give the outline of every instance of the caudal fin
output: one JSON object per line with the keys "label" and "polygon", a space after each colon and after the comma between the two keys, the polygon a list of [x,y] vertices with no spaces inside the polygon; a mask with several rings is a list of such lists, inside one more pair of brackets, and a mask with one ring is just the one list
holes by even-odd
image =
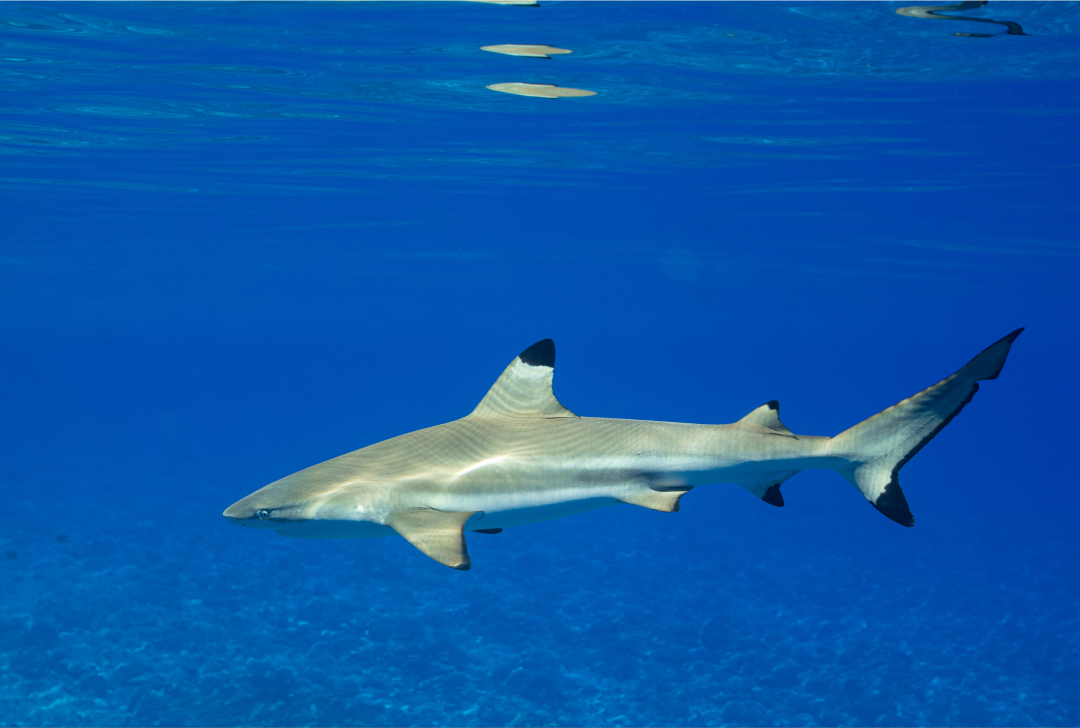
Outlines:
{"label": "caudal fin", "polygon": [[838,435],[829,443],[829,450],[850,463],[839,471],[884,515],[902,525],[914,526],[914,519],[898,481],[899,470],[949,423],[971,400],[979,388],[978,381],[996,379],[1001,372],[1013,342],[1025,329],[1020,328],[988,347],[953,375],[881,412]]}

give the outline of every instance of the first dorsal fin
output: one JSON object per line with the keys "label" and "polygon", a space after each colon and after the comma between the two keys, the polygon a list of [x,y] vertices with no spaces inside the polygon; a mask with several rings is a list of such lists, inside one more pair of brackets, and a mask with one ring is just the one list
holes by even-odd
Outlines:
{"label": "first dorsal fin", "polygon": [[760,431],[764,434],[771,434],[798,439],[779,419],[779,401],[773,400],[759,407],[752,411],[737,423],[743,427]]}
{"label": "first dorsal fin", "polygon": [[551,339],[545,339],[534,344],[521,353],[505,370],[470,416],[527,416],[545,418],[577,418],[578,416],[561,405],[555,397],[552,390],[555,358],[555,345]]}

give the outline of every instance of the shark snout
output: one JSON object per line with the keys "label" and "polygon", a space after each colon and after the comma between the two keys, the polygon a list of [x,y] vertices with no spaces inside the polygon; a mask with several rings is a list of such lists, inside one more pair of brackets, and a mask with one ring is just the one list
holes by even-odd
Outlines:
{"label": "shark snout", "polygon": [[228,520],[239,525],[248,525],[248,522],[259,520],[259,512],[250,501],[250,498],[244,498],[228,507],[222,514]]}
{"label": "shark snout", "polygon": [[223,518],[238,525],[256,528],[275,530],[293,530],[297,520],[305,520],[299,512],[303,509],[290,502],[269,496],[261,492],[256,492],[234,503],[223,512]]}

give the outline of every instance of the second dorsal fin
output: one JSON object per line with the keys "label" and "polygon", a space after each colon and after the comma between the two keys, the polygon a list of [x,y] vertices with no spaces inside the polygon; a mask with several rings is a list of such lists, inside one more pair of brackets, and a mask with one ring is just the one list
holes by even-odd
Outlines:
{"label": "second dorsal fin", "polygon": [[779,401],[773,400],[757,408],[740,420],[737,424],[752,429],[762,431],[766,434],[771,434],[798,439],[779,419]]}
{"label": "second dorsal fin", "polygon": [[545,339],[534,344],[521,353],[505,370],[470,416],[527,416],[545,418],[577,418],[578,416],[561,405],[555,397],[552,390],[555,358],[555,347],[552,339]]}

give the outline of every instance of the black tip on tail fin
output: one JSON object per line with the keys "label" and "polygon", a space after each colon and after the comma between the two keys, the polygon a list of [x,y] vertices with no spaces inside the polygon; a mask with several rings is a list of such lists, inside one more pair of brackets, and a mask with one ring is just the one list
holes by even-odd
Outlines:
{"label": "black tip on tail fin", "polygon": [[1024,331],[1026,327],[1021,327],[1001,339],[990,346],[985,351],[998,347],[1004,346],[1005,349],[1004,354],[1001,358],[1000,364],[993,373],[984,378],[990,380],[997,379],[1003,368],[1007,355],[1012,344],[1020,334]]}
{"label": "black tip on tail fin", "polygon": [[840,434],[828,443],[827,449],[848,463],[837,470],[854,485],[875,508],[888,518],[906,527],[914,526],[914,520],[898,481],[898,472],[931,440],[959,414],[979,390],[979,381],[997,379],[1009,354],[1012,343],[1025,329],[1019,328],[985,349],[954,374],[904,400]]}
{"label": "black tip on tail fin", "polygon": [[535,343],[518,355],[522,362],[531,366],[543,366],[554,368],[555,362],[555,346],[552,339],[545,339]]}
{"label": "black tip on tail fin", "polygon": [[894,476],[876,500],[870,502],[877,510],[887,517],[905,527],[914,527],[914,517],[910,509],[903,492]]}
{"label": "black tip on tail fin", "polygon": [[780,491],[780,484],[774,484],[769,487],[761,497],[761,500],[768,504],[778,507],[783,507],[785,504],[783,497]]}

